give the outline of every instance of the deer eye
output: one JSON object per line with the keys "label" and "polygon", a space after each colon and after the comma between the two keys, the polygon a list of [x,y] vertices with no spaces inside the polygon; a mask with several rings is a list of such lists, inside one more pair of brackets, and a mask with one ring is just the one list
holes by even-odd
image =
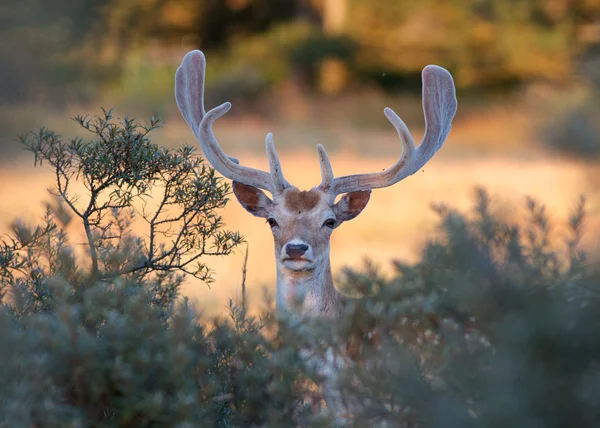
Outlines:
{"label": "deer eye", "polygon": [[270,217],[267,220],[267,222],[270,226],[272,228],[276,226],[278,226],[278,224],[275,220],[274,218]]}
{"label": "deer eye", "polygon": [[336,224],[336,220],[332,218],[328,218],[323,224],[324,227],[328,227],[328,228],[332,229],[334,228]]}

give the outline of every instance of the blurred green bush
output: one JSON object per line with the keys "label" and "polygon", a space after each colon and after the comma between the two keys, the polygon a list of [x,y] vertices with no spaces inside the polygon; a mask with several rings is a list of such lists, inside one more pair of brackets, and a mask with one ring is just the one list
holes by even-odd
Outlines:
{"label": "blurred green bush", "polygon": [[290,61],[290,57],[296,48],[305,43],[321,31],[316,26],[301,22],[275,25],[264,33],[247,37],[234,38],[230,43],[228,49],[219,55],[211,56],[211,60],[207,64],[207,96],[211,96],[211,91],[222,99],[239,99],[246,95],[255,96],[265,89],[286,79],[293,73],[293,67]]}
{"label": "blurred green bush", "polygon": [[[344,272],[343,286],[347,292],[366,296],[349,307],[339,337],[355,337],[360,345],[357,349],[362,361],[376,361],[370,365],[359,364],[346,370],[344,386],[349,401],[363,405],[359,417],[365,424],[368,416],[375,417],[389,426],[484,427],[513,425],[523,427],[595,426],[600,417],[598,391],[600,345],[595,335],[600,322],[600,274],[596,260],[578,248],[585,216],[583,198],[575,207],[566,230],[558,237],[544,206],[531,199],[527,201],[528,220],[524,225],[511,224],[492,211],[492,202],[485,191],[478,189],[475,208],[469,217],[443,204],[434,208],[440,216],[439,235],[425,244],[420,261],[414,264],[395,262],[396,274],[386,279],[370,264],[361,270],[349,269]],[[370,346],[366,336],[376,337],[377,347]]]}
{"label": "blurred green bush", "polygon": [[[134,77],[144,81],[148,71],[127,75],[128,55],[150,55],[156,50],[166,52],[180,46],[200,48],[222,56],[220,69],[224,83],[216,86],[226,90],[228,82],[250,96],[265,85],[269,86],[290,75],[290,69],[299,64],[313,68],[328,57],[340,58],[351,64],[352,77],[370,80],[385,87],[394,86],[393,82],[417,81],[421,68],[430,63],[440,64],[452,72],[459,88],[485,87],[542,80],[565,82],[577,75],[581,59],[594,54],[600,44],[598,29],[600,7],[597,2],[587,0],[569,1],[522,0],[509,2],[503,0],[451,1],[341,0],[282,1],[274,0],[199,1],[179,0],[84,1],[58,0],[51,5],[37,0],[9,0],[0,10],[0,54],[4,66],[0,71],[0,94],[0,101],[87,101],[102,93],[104,84],[117,82],[123,72],[127,85],[122,85],[126,92]],[[334,32],[327,24],[333,16],[339,22]],[[246,83],[243,73],[248,65],[252,68]],[[161,57],[166,63],[175,66],[170,55]]]}
{"label": "blurred green bush", "polygon": [[600,105],[598,101],[600,93],[592,87],[587,86],[569,94],[562,93],[550,104],[553,108],[547,118],[541,125],[539,131],[542,140],[548,148],[559,154],[583,160],[595,161],[600,158]]}
{"label": "blurred green bush", "polygon": [[[274,25],[263,33],[233,38],[225,50],[209,52],[210,60],[207,64],[206,97],[207,105],[217,105],[226,100],[245,103],[253,102],[268,93],[269,89],[293,77],[303,79],[311,88],[316,86],[317,71],[321,60],[330,57],[342,58],[345,63],[351,64],[354,46],[349,39],[330,37],[323,34],[319,27],[303,22],[291,22]],[[143,52],[131,53],[120,65],[121,78],[105,84],[106,90],[103,97],[117,103],[119,110],[128,111],[134,109],[144,113],[157,115],[165,112],[172,103],[173,77],[178,64],[166,62],[159,58],[150,59],[142,57]]]}

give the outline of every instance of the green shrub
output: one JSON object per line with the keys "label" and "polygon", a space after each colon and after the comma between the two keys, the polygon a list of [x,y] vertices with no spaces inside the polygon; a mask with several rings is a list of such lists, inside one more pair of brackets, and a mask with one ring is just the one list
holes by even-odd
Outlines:
{"label": "green shrub", "polygon": [[393,427],[402,424],[440,427],[495,426],[595,426],[600,417],[598,380],[600,375],[600,346],[596,332],[600,322],[600,271],[579,247],[584,215],[583,199],[577,206],[570,220],[564,246],[557,245],[546,208],[528,199],[529,222],[521,227],[505,221],[491,211],[489,197],[479,189],[474,216],[467,216],[445,206],[435,207],[441,219],[439,235],[424,246],[421,260],[411,265],[395,261],[396,274],[386,279],[371,265],[360,271],[349,269],[344,272],[343,287],[354,294],[359,293],[366,297],[349,306],[337,336],[356,339],[356,351],[362,361],[371,361],[371,365],[360,364],[345,371],[343,387],[348,401],[361,404],[360,420],[378,419]]}
{"label": "green shrub", "polygon": [[18,320],[11,320],[9,307],[0,312],[2,366],[0,372],[3,387],[0,391],[0,426],[88,427],[217,426],[284,426],[292,417],[300,389],[292,387],[298,376],[299,357],[288,350],[279,350],[259,332],[265,323],[252,318],[242,318],[235,306],[231,307],[233,322],[207,325],[184,302],[171,310],[165,320],[161,310],[155,304],[155,295],[142,284],[124,280],[92,285],[74,295],[74,286],[63,279],[54,279],[47,284],[52,292],[51,312],[22,314]]}

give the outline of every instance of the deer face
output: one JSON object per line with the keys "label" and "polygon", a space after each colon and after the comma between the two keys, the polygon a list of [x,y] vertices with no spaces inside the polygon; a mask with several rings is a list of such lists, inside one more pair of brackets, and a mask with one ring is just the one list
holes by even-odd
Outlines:
{"label": "deer face", "polygon": [[[252,214],[267,219],[274,234],[277,261],[288,269],[300,271],[313,269],[321,260],[328,257],[330,236],[333,229],[343,222],[357,216],[368,202],[371,189],[388,187],[419,171],[442,146],[450,130],[457,105],[454,83],[451,75],[441,67],[429,65],[423,69],[423,106],[426,128],[422,143],[417,148],[405,123],[389,108],[384,108],[384,113],[396,130],[401,141],[402,153],[396,163],[383,171],[335,177],[326,151],[323,146],[317,145],[322,181],[319,186],[309,191],[299,191],[284,178],[271,133],[266,136],[266,149],[270,172],[262,171],[239,164],[238,160],[227,155],[220,146],[212,130],[214,121],[225,114],[231,107],[231,103],[225,103],[206,112],[204,106],[204,84],[206,61],[201,51],[194,51],[187,53],[176,73],[175,82],[175,93],[178,107],[200,143],[207,161],[220,173],[233,181],[233,190],[241,204]],[[260,189],[266,190],[274,196],[271,201]],[[345,195],[336,203],[336,195]]]}
{"label": "deer face", "polygon": [[308,271],[329,261],[329,246],[331,234],[341,223],[357,216],[364,208],[369,201],[370,191],[362,191],[346,193],[336,204],[332,202],[331,195],[318,188],[314,188],[308,191],[301,191],[293,187],[286,188],[274,201],[258,188],[233,181],[233,192],[242,206],[253,215],[266,219],[273,233],[277,262],[286,269],[294,271]]}

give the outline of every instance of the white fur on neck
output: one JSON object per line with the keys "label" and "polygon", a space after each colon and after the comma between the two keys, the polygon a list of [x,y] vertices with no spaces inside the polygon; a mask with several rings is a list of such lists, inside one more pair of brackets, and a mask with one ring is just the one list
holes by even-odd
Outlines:
{"label": "white fur on neck", "polygon": [[277,264],[277,283],[276,300],[278,312],[298,315],[304,317],[317,317],[322,316],[339,317],[342,309],[342,300],[341,296],[334,287],[329,258],[318,264],[313,269],[305,271],[295,271],[288,269],[279,262]]}

